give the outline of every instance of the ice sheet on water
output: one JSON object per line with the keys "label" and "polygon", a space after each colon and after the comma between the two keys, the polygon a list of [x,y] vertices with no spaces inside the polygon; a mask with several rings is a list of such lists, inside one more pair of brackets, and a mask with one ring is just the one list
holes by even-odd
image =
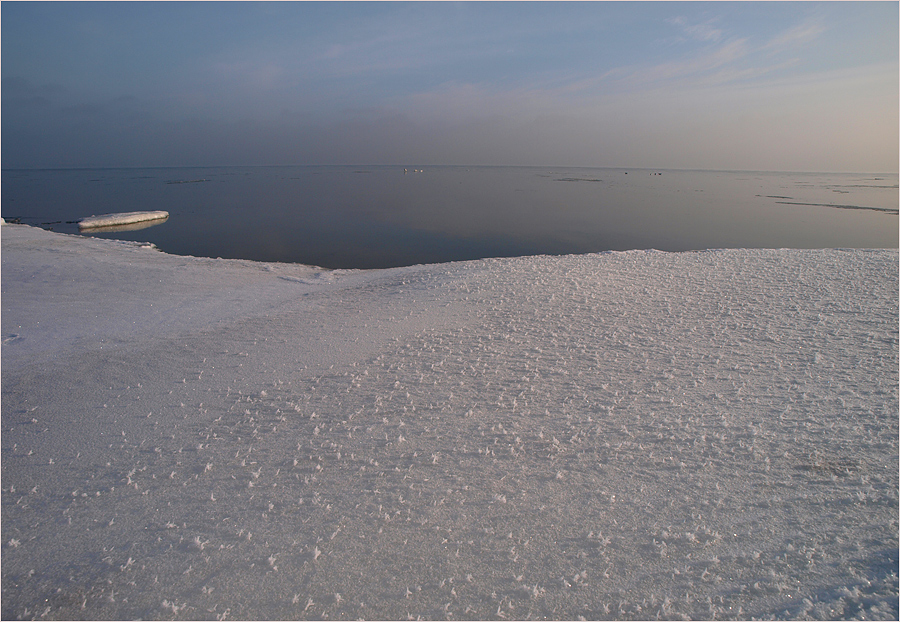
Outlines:
{"label": "ice sheet on water", "polygon": [[[153,253],[89,291],[110,303],[130,275],[164,273],[240,284],[219,294],[236,303],[214,323],[184,310],[166,333],[125,335],[102,349],[59,349],[57,359],[30,366],[27,353],[8,359],[8,348],[27,348],[34,323],[12,330],[6,322],[39,302],[15,294],[27,286],[14,275],[42,253],[21,262],[4,228],[4,335],[15,331],[23,340],[3,348],[3,617],[92,618],[579,618],[892,618],[897,616],[897,255],[895,251],[719,251],[680,254],[636,252],[495,260],[334,275],[322,285],[286,267],[192,260]],[[131,262],[125,248],[100,243],[69,255],[66,264],[42,263],[42,279],[88,274],[77,267],[105,257]],[[202,296],[165,283],[172,308],[202,306]],[[73,291],[60,309],[89,322]]]}

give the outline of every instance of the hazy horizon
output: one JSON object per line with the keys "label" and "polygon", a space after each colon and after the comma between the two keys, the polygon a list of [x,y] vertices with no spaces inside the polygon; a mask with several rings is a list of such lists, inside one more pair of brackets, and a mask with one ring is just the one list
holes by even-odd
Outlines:
{"label": "hazy horizon", "polygon": [[[779,174],[809,174],[860,175],[872,174],[885,175],[898,175],[898,171],[878,170],[776,170],[754,169],[679,168],[669,167],[665,168],[643,167],[599,166],[543,164],[525,165],[483,164],[436,164],[422,165],[431,168],[494,168],[579,169],[636,171],[738,173]],[[43,171],[110,170],[195,169],[254,168],[329,167],[355,168],[405,168],[418,165],[414,163],[320,163],[303,164],[290,163],[286,164],[239,164],[219,165],[215,164],[140,166],[82,166],[60,167],[0,167],[4,171]]]}
{"label": "hazy horizon", "polygon": [[521,166],[775,172],[889,173],[898,171],[900,64],[897,2],[595,3],[38,3],[2,3],[2,169],[245,166]]}

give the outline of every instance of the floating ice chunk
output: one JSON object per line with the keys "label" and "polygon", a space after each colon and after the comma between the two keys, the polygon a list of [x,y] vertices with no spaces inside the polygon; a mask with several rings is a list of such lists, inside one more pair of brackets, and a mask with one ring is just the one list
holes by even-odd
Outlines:
{"label": "floating ice chunk", "polygon": [[140,223],[146,223],[159,224],[169,218],[169,213],[165,211],[135,211],[137,212],[116,213],[97,216],[92,216],[79,220],[78,225],[80,230],[132,225]]}

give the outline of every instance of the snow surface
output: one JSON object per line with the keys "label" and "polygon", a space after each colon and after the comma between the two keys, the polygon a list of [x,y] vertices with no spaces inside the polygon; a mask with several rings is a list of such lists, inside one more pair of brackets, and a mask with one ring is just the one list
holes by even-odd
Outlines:
{"label": "snow surface", "polygon": [[894,250],[732,250],[680,253],[642,252],[487,260],[371,271],[326,271],[306,266],[171,256],[139,245],[4,225],[2,237],[2,617],[47,619],[532,618],[898,618],[898,253]]}

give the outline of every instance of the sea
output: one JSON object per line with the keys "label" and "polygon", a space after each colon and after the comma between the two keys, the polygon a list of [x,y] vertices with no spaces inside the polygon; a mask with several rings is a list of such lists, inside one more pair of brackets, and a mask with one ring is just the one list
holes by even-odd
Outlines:
{"label": "sea", "polygon": [[[574,254],[641,249],[680,251],[726,248],[898,248],[898,173],[806,173],[543,167],[386,166],[307,166],[3,170],[0,179],[0,210],[4,219],[65,233],[152,243],[169,254],[299,263],[334,269],[369,269],[509,256]],[[147,210],[167,210],[169,219],[140,229],[79,232],[77,221],[91,215]]]}

